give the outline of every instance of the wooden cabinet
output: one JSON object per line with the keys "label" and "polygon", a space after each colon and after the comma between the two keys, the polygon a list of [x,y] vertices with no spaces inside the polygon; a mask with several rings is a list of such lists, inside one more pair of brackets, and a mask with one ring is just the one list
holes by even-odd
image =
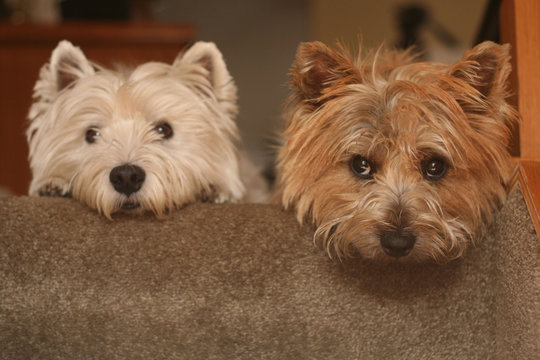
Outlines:
{"label": "wooden cabinet", "polygon": [[7,188],[17,194],[26,194],[31,177],[28,161],[28,149],[25,137],[25,130],[27,126],[27,113],[31,103],[32,89],[37,79],[40,67],[49,59],[52,51],[60,40],[65,39],[69,40],[75,45],[80,46],[88,58],[104,65],[110,65],[116,62],[125,62],[132,64],[153,60],[171,62],[179,52],[195,39],[194,27],[186,25],[114,23],[110,24],[84,23],[68,23],[56,26],[40,26],[0,24],[0,187]]}

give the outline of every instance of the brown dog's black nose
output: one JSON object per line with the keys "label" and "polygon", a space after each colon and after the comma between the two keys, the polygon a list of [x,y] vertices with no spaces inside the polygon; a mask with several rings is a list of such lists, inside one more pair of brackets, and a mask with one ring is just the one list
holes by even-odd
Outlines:
{"label": "brown dog's black nose", "polygon": [[382,234],[380,238],[381,245],[385,253],[390,256],[395,257],[402,257],[408,255],[414,247],[416,240],[415,236],[408,234],[402,233],[395,231],[390,231]]}
{"label": "brown dog's black nose", "polygon": [[145,179],[145,171],[140,167],[136,165],[124,164],[116,167],[111,170],[109,178],[111,183],[116,191],[124,194],[127,196],[140,190]]}

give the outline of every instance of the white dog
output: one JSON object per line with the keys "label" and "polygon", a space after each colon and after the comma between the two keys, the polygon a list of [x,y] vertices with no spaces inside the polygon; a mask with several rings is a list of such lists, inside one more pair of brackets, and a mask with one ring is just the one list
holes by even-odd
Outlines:
{"label": "white dog", "polygon": [[53,52],[49,63],[44,65],[34,89],[34,100],[29,113],[30,125],[27,131],[30,153],[29,158],[33,175],[29,195],[72,196],[109,217],[116,211],[152,210],[159,217],[169,210],[197,200],[208,200],[218,202],[242,200],[247,195],[239,174],[239,161],[235,144],[239,134],[234,119],[237,113],[236,88],[220,52],[213,43],[198,42],[176,59],[172,65],[155,62],[145,63],[133,69],[109,70],[88,61],[82,51],[67,41],[62,41]]}

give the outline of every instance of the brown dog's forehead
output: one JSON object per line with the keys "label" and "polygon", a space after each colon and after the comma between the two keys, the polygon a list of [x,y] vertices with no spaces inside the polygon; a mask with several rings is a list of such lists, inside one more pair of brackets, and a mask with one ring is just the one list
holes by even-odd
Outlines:
{"label": "brown dog's forehead", "polygon": [[312,123],[323,133],[327,132],[333,134],[335,140],[343,144],[335,149],[345,149],[349,152],[382,157],[387,149],[392,148],[410,152],[435,153],[450,158],[456,157],[467,138],[473,135],[472,129],[456,101],[448,100],[449,95],[442,90],[438,93],[424,96],[419,90],[410,94],[410,86],[399,87],[403,91],[396,91],[396,87],[388,87],[379,91],[362,86],[351,85],[349,90],[344,95],[331,100],[315,115],[318,119]]}

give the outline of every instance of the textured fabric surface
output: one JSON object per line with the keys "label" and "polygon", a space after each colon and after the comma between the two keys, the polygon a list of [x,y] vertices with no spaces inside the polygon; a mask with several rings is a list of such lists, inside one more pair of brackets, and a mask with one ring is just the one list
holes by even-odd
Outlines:
{"label": "textured fabric surface", "polygon": [[516,190],[508,200],[505,208],[492,228],[492,235],[497,237],[499,241],[496,258],[497,268],[496,308],[497,324],[497,354],[504,359],[524,359],[536,353],[535,359],[540,359],[540,244],[524,200]]}
{"label": "textured fabric surface", "polygon": [[116,359],[506,359],[516,352],[520,359],[536,359],[538,346],[537,327],[538,297],[538,240],[531,227],[521,194],[515,190],[489,234],[462,259],[443,266],[382,265],[358,260],[343,262],[332,260],[312,243],[312,229],[298,226],[293,215],[271,205],[194,204],[172,213],[161,221],[151,216],[134,217],[121,215],[111,222],[71,199],[31,198],[25,197],[0,199],[0,359]]}

